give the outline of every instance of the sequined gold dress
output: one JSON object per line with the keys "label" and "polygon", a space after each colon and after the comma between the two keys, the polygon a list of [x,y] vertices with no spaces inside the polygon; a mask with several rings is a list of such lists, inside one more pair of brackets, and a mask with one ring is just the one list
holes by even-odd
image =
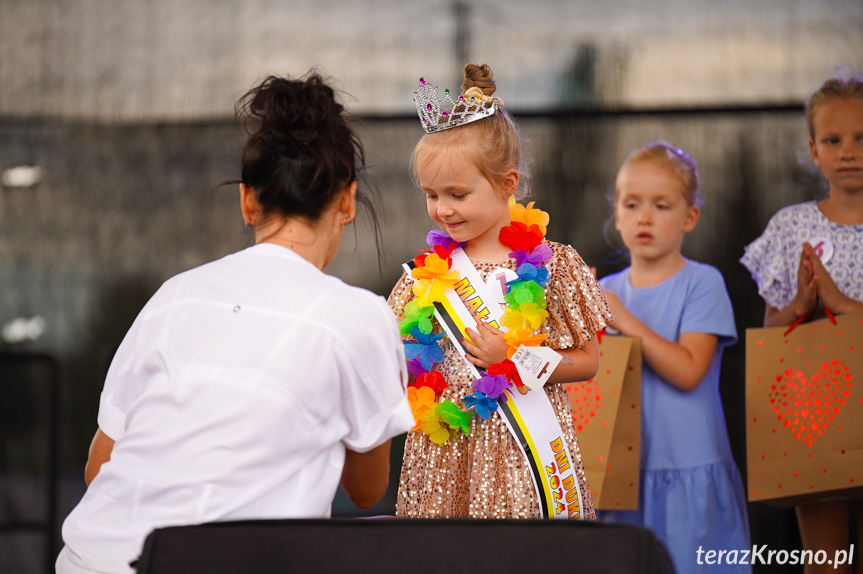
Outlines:
{"label": "sequined gold dress", "polygon": [[[470,436],[456,432],[457,439],[437,446],[420,430],[408,433],[400,477],[396,511],[397,516],[415,518],[538,518],[540,514],[528,464],[499,414],[495,413],[488,421],[473,417]],[[553,253],[553,259],[547,264],[551,278],[545,289],[549,316],[539,332],[546,333],[548,346],[557,350],[580,346],[612,319],[605,301],[590,270],[572,246],[551,242],[547,242]],[[570,404],[562,384],[546,384],[544,388],[559,420],[571,452],[577,462],[575,466],[582,497],[583,518],[596,519],[590,490],[587,485],[572,418]],[[458,404],[462,397],[473,392],[471,373],[455,348],[445,337],[443,362],[436,366],[449,383],[442,396]],[[405,304],[414,298],[411,289],[413,281],[406,273],[395,286],[389,298],[389,303],[398,318],[402,318]],[[515,259],[500,262],[472,261],[484,282],[493,270],[503,267],[515,270]]]}

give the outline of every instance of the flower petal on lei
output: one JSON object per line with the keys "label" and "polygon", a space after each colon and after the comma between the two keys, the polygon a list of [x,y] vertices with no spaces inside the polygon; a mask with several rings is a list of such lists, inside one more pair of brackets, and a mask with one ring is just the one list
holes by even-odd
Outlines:
{"label": "flower petal on lei", "polygon": [[452,260],[447,257],[443,257],[438,253],[428,253],[425,258],[423,267],[414,267],[410,274],[416,281],[411,288],[419,301],[419,305],[424,307],[436,301],[442,301],[445,295],[445,289],[452,286],[462,277],[458,271],[451,271]]}
{"label": "flower petal on lei", "polygon": [[518,309],[512,308],[507,308],[504,312],[500,320],[501,324],[505,326],[509,329],[528,329],[532,331],[538,329],[544,322],[548,316],[548,312],[544,309],[540,309],[537,304],[532,302],[519,305]]}
{"label": "flower petal on lei", "polygon": [[453,287],[460,278],[460,273],[456,270],[450,270],[451,261],[447,258],[443,258],[437,253],[429,253],[425,258],[423,266],[415,267],[410,275],[416,280],[412,288],[421,306],[426,306],[435,301],[441,301],[445,296],[445,289]]}
{"label": "flower petal on lei", "polygon": [[511,308],[506,308],[500,319],[500,324],[508,329],[515,329],[526,328],[524,315],[517,309]]}
{"label": "flower petal on lei", "polygon": [[438,344],[427,344],[413,343],[408,341],[404,341],[405,355],[407,359],[418,359],[423,369],[430,370],[433,364],[441,362],[444,356],[442,350]]}
{"label": "flower petal on lei", "polygon": [[412,270],[411,275],[414,279],[428,279],[445,278],[448,274],[456,273],[456,281],[458,277],[458,271],[450,271],[451,262],[447,256],[442,257],[438,252],[433,253],[428,253],[424,261],[424,266],[416,267]]}
{"label": "flower petal on lei", "polygon": [[427,334],[423,333],[419,328],[415,326],[411,330],[410,334],[415,338],[417,342],[403,341],[406,359],[417,359],[424,370],[430,370],[433,364],[441,362],[444,356],[438,341],[443,337],[443,332],[437,335]]}
{"label": "flower petal on lei", "polygon": [[432,230],[427,234],[426,243],[431,247],[438,245],[444,248],[450,253],[456,248],[464,244],[466,242],[459,242],[453,239],[447,234],[440,230]]}
{"label": "flower petal on lei", "polygon": [[520,377],[515,363],[508,359],[507,359],[499,363],[490,365],[487,372],[491,375],[503,375],[513,382],[516,386],[520,387],[524,386],[524,384]]}
{"label": "flower petal on lei", "polygon": [[545,309],[547,305],[545,299],[545,293],[542,287],[534,281],[519,281],[509,286],[509,289],[504,298],[508,305],[515,307],[519,306],[525,303],[536,303],[539,308]]}
{"label": "flower petal on lei", "polygon": [[406,360],[407,370],[409,374],[415,377],[427,372],[429,370],[424,368],[417,358]]}
{"label": "flower petal on lei", "polygon": [[419,328],[413,328],[409,333],[415,338],[418,343],[425,345],[436,344],[445,334],[442,332],[436,335],[431,334],[422,332]]}
{"label": "flower petal on lei", "polygon": [[551,249],[545,242],[535,247],[533,251],[529,253],[524,249],[519,249],[509,254],[510,257],[516,259],[517,267],[519,267],[524,264],[528,263],[536,267],[538,267],[551,260],[553,256]]}
{"label": "flower petal on lei", "polygon": [[405,305],[404,310],[403,318],[399,325],[401,335],[409,334],[413,327],[418,327],[420,331],[426,334],[431,333],[432,327],[431,317],[433,316],[434,308],[432,305],[421,306],[419,299],[413,299]]}
{"label": "flower petal on lei", "polygon": [[489,419],[492,413],[496,412],[498,405],[496,400],[488,397],[477,391],[462,398],[462,401],[468,409],[473,409],[477,416],[485,420]]}
{"label": "flower petal on lei", "polygon": [[423,252],[413,259],[415,267],[424,267],[426,264],[426,258],[432,254],[436,254],[441,259],[446,261],[447,266],[451,268],[452,262],[450,255],[451,251],[440,245],[432,245],[430,250],[417,250]]}
{"label": "flower petal on lei", "polygon": [[431,441],[436,444],[441,445],[447,442],[450,436],[449,430],[441,425],[441,415],[434,409],[429,409],[422,414],[420,425],[423,432],[428,435]]}
{"label": "flower petal on lei", "polygon": [[442,301],[445,296],[445,286],[441,282],[429,279],[423,279],[416,281],[411,288],[419,302],[424,305],[429,305],[435,302]]}
{"label": "flower petal on lei", "polygon": [[509,286],[520,281],[534,281],[541,286],[545,286],[548,280],[549,274],[548,269],[543,266],[536,267],[529,263],[525,263],[517,267],[518,278],[505,283],[505,285]]}
{"label": "flower petal on lei", "polygon": [[527,252],[531,252],[544,241],[544,237],[537,225],[533,225],[529,227],[522,223],[514,221],[509,225],[502,228],[499,235],[500,242],[509,247],[514,251],[523,249]]}
{"label": "flower petal on lei", "polygon": [[409,387],[407,394],[409,405],[414,416],[415,425],[411,430],[417,430],[420,428],[422,415],[428,411],[434,409],[436,405],[434,391],[427,387]]}
{"label": "flower petal on lei", "polygon": [[447,382],[440,372],[433,370],[431,372],[419,374],[411,385],[418,387],[427,387],[431,389],[436,393],[440,393],[447,388]]}
{"label": "flower petal on lei", "polygon": [[528,264],[524,264],[517,269],[517,272],[520,277],[523,276],[525,281],[533,280],[538,284],[543,287],[547,284],[549,276],[549,272],[547,268],[543,266],[538,267]]}
{"label": "flower petal on lei", "polygon": [[540,308],[536,303],[524,303],[519,306],[519,310],[531,330],[536,330],[544,323],[548,316],[548,312],[544,309]]}
{"label": "flower petal on lei", "polygon": [[539,346],[546,340],[546,334],[541,334],[533,335],[531,330],[523,329],[516,329],[508,331],[504,334],[504,339],[509,347],[507,350],[507,358],[510,359],[519,346],[523,345],[528,346]]}
{"label": "flower petal on lei", "polygon": [[510,210],[511,221],[523,223],[528,227],[532,225],[537,225],[543,235],[546,235],[546,227],[549,222],[549,217],[548,213],[533,207],[535,202],[530,202],[526,207],[516,203],[511,205]]}
{"label": "flower petal on lei", "polygon": [[506,376],[500,375],[491,375],[487,374],[473,383],[473,388],[492,399],[496,399],[508,389],[510,385],[510,381]]}
{"label": "flower petal on lei", "polygon": [[553,253],[549,245],[545,243],[542,243],[534,248],[532,255],[536,256],[537,255],[541,257],[541,261],[543,264],[549,262],[553,257]]}
{"label": "flower petal on lei", "polygon": [[437,404],[435,408],[443,421],[451,428],[455,430],[460,430],[465,434],[470,434],[470,425],[473,415],[471,411],[462,411],[459,407],[449,400],[444,400]]}

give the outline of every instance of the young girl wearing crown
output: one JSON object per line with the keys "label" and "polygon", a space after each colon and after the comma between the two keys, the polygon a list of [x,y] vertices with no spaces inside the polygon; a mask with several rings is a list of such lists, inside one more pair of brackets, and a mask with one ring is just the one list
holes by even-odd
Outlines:
{"label": "young girl wearing crown", "polygon": [[[415,100],[426,132],[412,152],[413,179],[425,193],[429,216],[442,230],[428,233],[429,250],[418,256],[394,288],[388,300],[401,323],[412,381],[408,394],[417,423],[406,439],[396,510],[400,517],[524,518],[556,515],[592,519],[596,517],[580,458],[569,402],[562,383],[592,379],[598,367],[598,344],[592,336],[611,320],[605,300],[590,270],[573,247],[544,240],[548,214],[513,201],[524,193],[520,184],[526,173],[520,138],[512,117],[500,108],[490,67],[468,64],[461,95],[453,102],[446,91],[447,107],[437,100],[436,90],[421,79]],[[464,299],[469,275],[498,291],[499,321],[471,306],[474,323],[446,334],[434,308],[443,309],[447,295],[456,292]],[[543,447],[530,428],[520,429],[510,414],[524,395],[540,399],[538,426],[552,426],[560,439],[550,442],[557,460],[538,461],[534,447],[523,450],[520,444]],[[535,351],[540,345],[556,350],[560,360],[543,386],[528,391],[512,358],[518,348]],[[555,477],[547,469],[561,471]]]}

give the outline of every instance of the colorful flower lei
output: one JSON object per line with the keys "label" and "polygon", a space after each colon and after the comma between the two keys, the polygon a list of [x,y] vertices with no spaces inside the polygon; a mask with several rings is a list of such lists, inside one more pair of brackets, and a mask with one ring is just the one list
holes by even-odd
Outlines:
{"label": "colorful flower lei", "polygon": [[415,376],[408,389],[408,398],[416,423],[412,430],[422,429],[435,444],[443,444],[459,431],[470,435],[470,426],[474,413],[486,421],[497,409],[499,399],[506,400],[504,392],[514,384],[519,387],[523,386],[515,365],[510,359],[519,345],[538,346],[547,338],[544,334],[533,334],[546,320],[548,315],[544,288],[549,279],[548,269],[543,265],[552,259],[552,251],[545,241],[546,226],[549,220],[548,213],[534,208],[532,201],[526,207],[514,202],[510,207],[511,223],[501,230],[499,240],[513,251],[508,255],[516,260],[518,278],[507,283],[508,289],[504,297],[507,307],[499,322],[509,330],[503,335],[508,347],[506,360],[489,366],[473,384],[474,392],[461,399],[463,409],[448,399],[440,400],[441,393],[448,387],[442,374],[432,368],[445,357],[440,343],[444,333],[433,334],[433,302],[444,300],[446,288],[451,288],[460,278],[459,272],[452,269],[451,253],[460,244],[441,231],[432,231],[426,236],[430,249],[413,259],[415,266],[411,274],[415,281],[412,288],[415,298],[406,304],[400,326],[401,334],[413,338],[404,342],[408,371]]}

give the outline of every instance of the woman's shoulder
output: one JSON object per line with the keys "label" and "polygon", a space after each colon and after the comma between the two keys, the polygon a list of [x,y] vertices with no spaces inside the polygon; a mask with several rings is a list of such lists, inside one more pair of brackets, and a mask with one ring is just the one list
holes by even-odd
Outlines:
{"label": "woman's shoulder", "polygon": [[362,345],[362,339],[373,335],[379,337],[388,332],[395,337],[397,333],[397,323],[390,308],[383,297],[367,289],[348,284],[335,277],[328,276],[326,290],[322,295],[323,299],[316,303],[314,312],[319,326],[328,330],[349,346]]}
{"label": "woman's shoulder", "polygon": [[371,307],[375,307],[382,306],[389,310],[383,297],[365,288],[348,284],[336,277],[331,276],[327,276],[327,281],[331,290],[331,301],[332,305],[350,311],[352,315],[362,315]]}

